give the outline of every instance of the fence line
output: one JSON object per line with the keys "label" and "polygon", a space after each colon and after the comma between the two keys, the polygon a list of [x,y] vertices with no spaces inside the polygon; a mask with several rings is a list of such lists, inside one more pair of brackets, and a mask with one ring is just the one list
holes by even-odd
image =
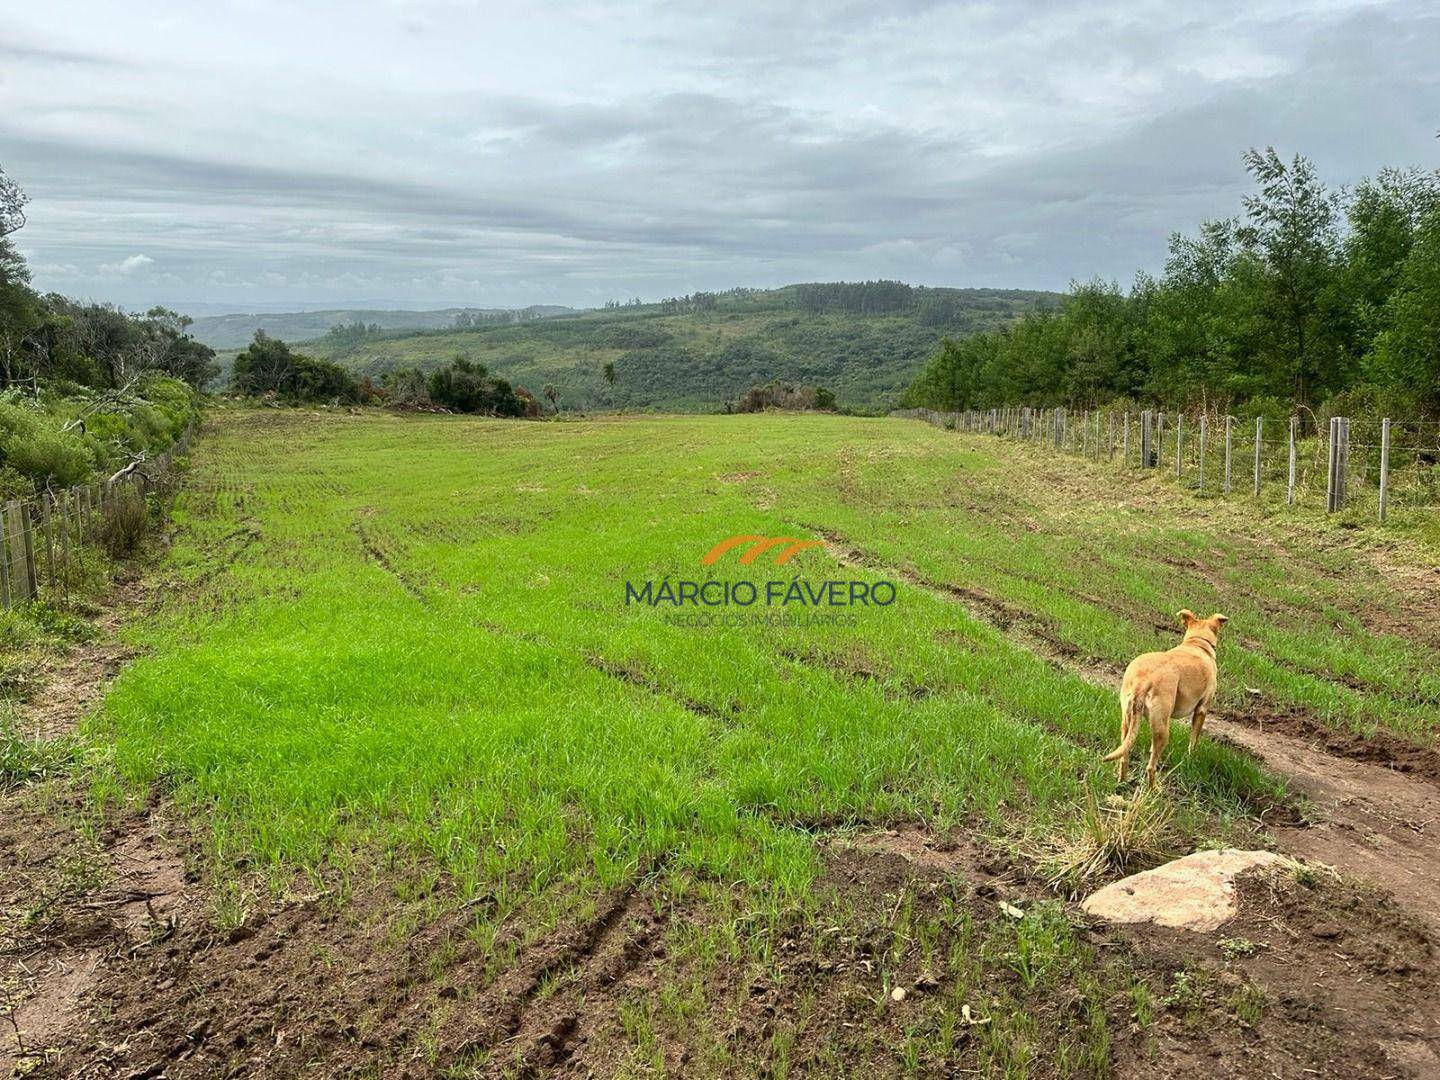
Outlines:
{"label": "fence line", "polygon": [[43,584],[53,590],[68,591],[75,571],[85,572],[86,544],[99,538],[108,514],[125,499],[144,498],[157,482],[143,471],[144,466],[168,472],[176,456],[186,453],[198,425],[192,422],[168,450],[118,478],[43,493],[30,499],[9,501],[0,506],[0,609],[10,609],[38,598]]}
{"label": "fence line", "polygon": [[[1231,415],[1216,416],[1157,410],[1078,410],[1015,406],[995,409],[942,412],[926,409],[901,410],[891,415],[922,420],[949,429],[1015,439],[1051,450],[1114,463],[1121,469],[1169,471],[1177,482],[1202,494],[1216,491],[1229,498],[1237,485],[1257,501],[1284,485],[1286,505],[1318,503],[1322,493],[1327,513],[1351,507],[1371,508],[1381,522],[1396,508],[1440,511],[1440,422],[1417,420],[1359,420],[1335,415],[1324,429],[1296,414],[1283,429],[1256,416],[1252,433]],[[1138,437],[1130,437],[1133,418]]]}

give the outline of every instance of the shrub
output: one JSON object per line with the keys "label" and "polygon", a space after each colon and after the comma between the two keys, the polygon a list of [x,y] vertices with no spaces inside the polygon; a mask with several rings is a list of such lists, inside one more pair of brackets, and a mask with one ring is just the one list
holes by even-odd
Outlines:
{"label": "shrub", "polygon": [[525,405],[506,380],[490,376],[484,365],[474,364],[462,358],[457,359],[431,373],[427,382],[428,393],[434,403],[458,412],[510,417],[518,417],[525,414]]}
{"label": "shrub", "polygon": [[139,550],[148,529],[149,521],[148,506],[144,496],[133,490],[123,490],[115,493],[104,505],[100,523],[99,536],[102,544],[109,555],[114,559],[128,558]]}
{"label": "shrub", "polygon": [[37,410],[17,405],[0,404],[0,464],[26,477],[37,487],[66,487],[86,481],[95,463],[84,439],[78,432],[61,432],[49,426],[48,417]]}
{"label": "shrub", "polygon": [[835,411],[836,403],[834,393],[823,387],[791,384],[777,380],[773,380],[765,385],[753,387],[743,394],[735,406],[734,411],[744,413],[764,411],[768,409]]}
{"label": "shrub", "polygon": [[353,376],[335,364],[292,352],[286,343],[257,330],[253,343],[235,358],[232,370],[232,386],[239,393],[253,395],[272,394],[288,401],[318,401],[333,400],[353,403],[360,399],[360,386]]}

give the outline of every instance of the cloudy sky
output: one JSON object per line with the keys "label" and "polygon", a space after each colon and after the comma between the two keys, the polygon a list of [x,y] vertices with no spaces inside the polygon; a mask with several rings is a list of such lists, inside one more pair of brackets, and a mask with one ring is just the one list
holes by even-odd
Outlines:
{"label": "cloudy sky", "polygon": [[16,237],[41,287],[138,306],[158,301],[250,311],[279,304],[597,304],[609,298],[795,281],[894,277],[921,284],[1056,288],[1096,274],[1128,282],[1137,268],[1158,269],[1168,233],[1235,211],[1246,184],[1240,153],[1252,144],[1310,155],[1333,184],[1348,183],[1387,164],[1440,165],[1440,11],[1427,2],[1135,3],[727,2],[483,4],[354,0],[345,4],[0,0],[0,165],[31,193],[30,224]]}

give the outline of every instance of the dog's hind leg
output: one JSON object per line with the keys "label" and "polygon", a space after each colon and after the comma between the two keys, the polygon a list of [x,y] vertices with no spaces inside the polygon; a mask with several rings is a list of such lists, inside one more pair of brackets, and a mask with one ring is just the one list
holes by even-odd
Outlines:
{"label": "dog's hind leg", "polygon": [[1117,748],[1101,760],[1108,761],[1117,761],[1117,783],[1123,783],[1126,777],[1129,753],[1136,739],[1140,722],[1140,693],[1132,692],[1128,697],[1121,693],[1121,740]]}
{"label": "dog's hind leg", "polygon": [[1170,735],[1170,719],[1167,708],[1155,702],[1150,705],[1149,715],[1152,739],[1147,770],[1147,784],[1151,787],[1155,787],[1158,768],[1163,759]]}

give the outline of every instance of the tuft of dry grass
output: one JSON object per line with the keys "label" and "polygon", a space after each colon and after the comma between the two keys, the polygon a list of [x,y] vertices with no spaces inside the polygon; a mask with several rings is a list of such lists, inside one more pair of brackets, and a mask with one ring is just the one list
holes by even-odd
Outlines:
{"label": "tuft of dry grass", "polygon": [[1048,884],[1073,896],[1110,877],[1150,868],[1175,856],[1170,836],[1175,814],[1173,805],[1155,789],[1140,788],[1128,800],[1116,794],[1102,804],[1088,783],[1078,835],[1059,842],[1054,849],[1042,857],[1042,865],[1049,867]]}

